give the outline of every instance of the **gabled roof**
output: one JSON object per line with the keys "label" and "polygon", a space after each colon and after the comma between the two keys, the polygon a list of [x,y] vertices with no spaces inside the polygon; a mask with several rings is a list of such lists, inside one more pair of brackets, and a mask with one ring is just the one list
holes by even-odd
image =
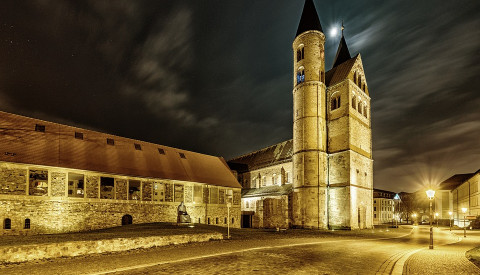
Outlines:
{"label": "gabled roof", "polygon": [[[234,169],[234,167],[238,167],[242,170],[242,166],[238,166],[238,164],[242,164],[247,166],[249,171],[268,166],[291,161],[292,157],[293,149],[293,140],[288,140],[283,142],[282,142],[254,152],[243,155],[228,161],[229,165]],[[241,172],[246,172],[244,171],[238,171]]]}
{"label": "gabled roof", "polygon": [[[0,111],[0,161],[68,168],[91,171],[108,174],[160,179],[168,179],[203,183],[227,187],[242,188],[238,182],[223,158],[193,152],[137,140],[116,136],[94,131],[59,124],[12,114]],[[45,126],[44,132],[36,131],[36,124]],[[74,137],[76,132],[83,134],[83,139]],[[107,145],[107,138],[114,140],[114,145]],[[165,154],[161,154],[159,149],[163,149]],[[140,146],[135,149],[135,143]],[[181,153],[186,157],[182,159]]]}
{"label": "gabled roof", "polygon": [[476,173],[460,174],[453,175],[453,176],[440,183],[440,184],[437,189],[440,190],[452,190],[462,184],[475,175],[478,171]]}
{"label": "gabled roof", "polygon": [[348,75],[352,69],[359,55],[357,53],[357,55],[332,68],[332,69],[326,72],[326,86],[332,86],[348,78]]}
{"label": "gabled roof", "polygon": [[335,67],[350,59],[352,59],[351,58],[343,33],[339,44],[336,55],[334,61],[334,63],[332,67]]}
{"label": "gabled roof", "polygon": [[244,198],[254,197],[271,196],[275,196],[286,195],[292,192],[293,188],[292,184],[285,184],[285,185],[278,186],[280,185],[275,185],[257,188],[247,189],[243,189],[242,192],[241,197]]}
{"label": "gabled roof", "polygon": [[313,0],[306,0],[304,6],[304,7],[296,35],[297,36],[304,32],[311,30],[317,30],[323,33],[322,27],[315,7]]}

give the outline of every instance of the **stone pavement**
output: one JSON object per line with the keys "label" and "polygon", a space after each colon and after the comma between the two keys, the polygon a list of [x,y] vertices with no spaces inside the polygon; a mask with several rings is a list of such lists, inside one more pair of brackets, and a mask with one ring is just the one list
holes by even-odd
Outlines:
{"label": "stone pavement", "polygon": [[[463,238],[463,230],[456,230],[451,232],[457,239],[457,241],[449,244],[434,246],[433,250],[428,249],[423,249],[409,257],[404,266],[403,270],[403,274],[480,274],[480,269],[466,258],[465,253],[469,250],[480,245],[480,231],[467,231],[467,238]],[[442,229],[440,230],[448,231],[448,229]]]}

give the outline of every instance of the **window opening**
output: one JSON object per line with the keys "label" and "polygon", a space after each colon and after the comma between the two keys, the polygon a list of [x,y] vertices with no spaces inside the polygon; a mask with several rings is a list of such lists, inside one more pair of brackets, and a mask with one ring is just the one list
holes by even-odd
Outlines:
{"label": "window opening", "polygon": [[215,220],[216,223],[214,224],[219,224],[219,218],[217,216]]}
{"label": "window opening", "polygon": [[353,95],[352,102],[352,108],[355,109],[356,109],[357,105],[356,97],[354,96]]}
{"label": "window opening", "polygon": [[300,69],[297,73],[297,84],[302,83],[305,81],[305,76],[303,68],[301,71]]}
{"label": "window opening", "polygon": [[101,177],[100,182],[100,198],[103,199],[114,199],[114,178],[108,177]]}
{"label": "window opening", "polygon": [[36,124],[35,127],[35,131],[40,132],[45,132],[45,125]]}
{"label": "window opening", "polygon": [[[129,188],[128,193],[129,191],[129,195],[128,199],[131,200],[140,200],[141,181],[137,180],[129,180]],[[160,192],[160,190],[155,190],[155,192]],[[158,185],[154,185],[154,189],[155,187],[160,188],[156,186]],[[162,192],[162,198],[163,196],[163,190]],[[162,186],[163,188],[163,185]]]}
{"label": "window opening", "polygon": [[84,196],[84,176],[83,174],[69,173],[68,174],[68,197],[76,197],[83,198]]}
{"label": "window opening", "polygon": [[161,148],[158,148],[159,155],[160,154],[165,155],[165,150]]}
{"label": "window opening", "polygon": [[29,181],[29,195],[38,196],[47,196],[48,194],[48,171],[46,170],[30,170]]}
{"label": "window opening", "polygon": [[140,144],[136,144],[135,142],[134,146],[136,150],[142,150],[141,145]]}
{"label": "window opening", "polygon": [[228,218],[224,217],[224,224],[227,224],[227,219]]}
{"label": "window opening", "polygon": [[122,219],[122,225],[128,225],[133,223],[133,219],[131,215],[127,214],[123,216]]}
{"label": "window opening", "polygon": [[114,145],[114,139],[108,138],[107,139],[107,144],[110,145]]}
{"label": "window opening", "polygon": [[83,140],[83,138],[84,140],[83,133],[79,132],[75,132],[75,137],[76,139],[80,139]]}
{"label": "window opening", "polygon": [[4,229],[11,229],[11,219],[7,218],[5,219],[4,220]]}
{"label": "window opening", "polygon": [[24,229],[30,229],[30,219],[26,218],[28,219],[25,219],[24,224]]}

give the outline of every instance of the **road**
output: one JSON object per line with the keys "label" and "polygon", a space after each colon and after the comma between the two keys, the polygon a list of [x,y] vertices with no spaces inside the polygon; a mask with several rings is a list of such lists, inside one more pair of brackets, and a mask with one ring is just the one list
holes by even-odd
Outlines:
{"label": "road", "polygon": [[[480,244],[480,234],[475,238],[467,238],[467,242],[445,230],[434,229],[434,251],[428,250],[429,235],[428,227],[415,227],[408,235],[378,238],[374,236],[353,237],[346,235],[340,237],[336,236],[316,237],[308,236],[297,238],[269,238],[232,240],[192,244],[134,251],[126,253],[107,254],[36,262],[10,266],[0,269],[0,274],[107,274],[115,272],[115,274],[283,274],[412,274],[421,273],[428,274],[427,267],[435,274],[480,274],[480,269],[465,259],[461,260],[463,250]],[[443,264],[447,266],[439,271],[432,268]],[[448,268],[449,263],[454,272]]]}

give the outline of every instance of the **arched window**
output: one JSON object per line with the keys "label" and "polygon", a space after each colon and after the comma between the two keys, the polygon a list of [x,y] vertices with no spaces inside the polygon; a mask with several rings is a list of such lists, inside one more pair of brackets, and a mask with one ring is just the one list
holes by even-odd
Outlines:
{"label": "arched window", "polygon": [[305,81],[305,76],[303,66],[297,73],[297,84],[301,83]]}
{"label": "arched window", "polygon": [[297,49],[297,62],[304,59],[304,48],[302,45],[301,47]]}
{"label": "arched window", "polygon": [[360,76],[359,75],[358,85],[361,89],[362,86],[362,80]]}
{"label": "arched window", "polygon": [[216,217],[215,222],[215,224],[219,224],[219,219],[220,218]]}
{"label": "arched window", "polygon": [[358,109],[357,109],[360,114],[362,114],[363,110],[363,106],[362,102],[358,102]]}
{"label": "arched window", "polygon": [[357,105],[356,97],[354,95],[352,98],[352,108],[355,109],[356,109]]}
{"label": "arched window", "polygon": [[335,96],[337,97],[332,98],[331,103],[331,110],[333,110],[337,109],[341,106],[340,97],[341,96]]}
{"label": "arched window", "polygon": [[357,81],[357,72],[354,72],[353,79],[353,81],[356,85]]}
{"label": "arched window", "polygon": [[11,219],[7,218],[5,219],[4,220],[4,227],[2,228],[7,229],[11,229]]}
{"label": "arched window", "polygon": [[30,219],[26,218],[28,219],[25,219],[24,224],[24,229],[30,229]]}
{"label": "arched window", "polygon": [[[364,106],[363,114],[367,119],[368,117],[368,113],[366,103]],[[366,173],[365,174],[366,176]]]}

